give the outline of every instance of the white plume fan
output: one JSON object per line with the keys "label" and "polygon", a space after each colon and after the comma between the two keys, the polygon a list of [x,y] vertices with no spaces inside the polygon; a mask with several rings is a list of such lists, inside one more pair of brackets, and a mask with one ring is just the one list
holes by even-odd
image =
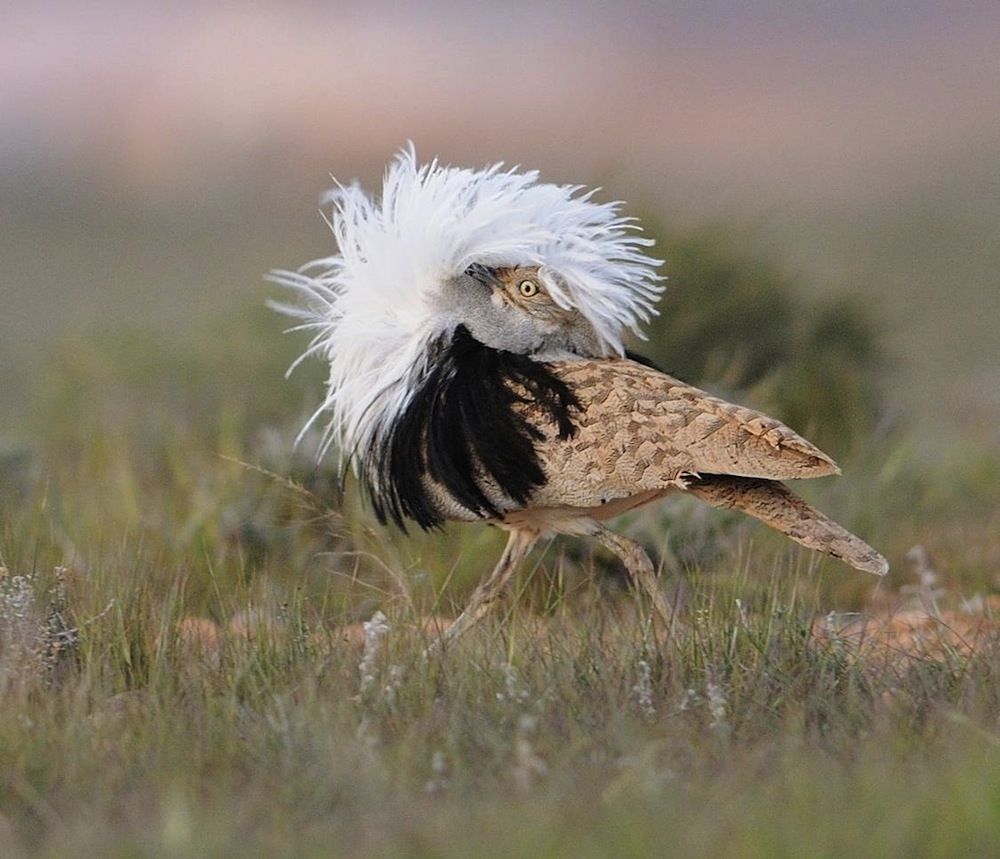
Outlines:
{"label": "white plume fan", "polygon": [[314,331],[312,343],[290,370],[307,356],[322,355],[331,363],[325,400],[303,428],[303,433],[324,413],[330,416],[320,447],[320,457],[335,443],[347,457],[382,439],[406,405],[427,367],[428,349],[455,323],[436,310],[433,298],[446,280],[464,272],[471,264],[539,266],[539,278],[557,304],[578,310],[592,324],[607,352],[623,354],[626,329],[642,336],[641,325],[652,316],[663,287],[655,269],[662,263],[643,252],[654,243],[643,236],[634,219],[619,215],[621,202],[596,203],[582,187],[539,182],[537,171],[517,172],[498,163],[478,171],[441,165],[437,160],[419,166],[413,145],[399,153],[386,169],[381,198],[372,198],[356,184],[336,187],[325,199],[333,208],[328,220],[338,245],[338,254],[308,263],[297,271],[272,271],[270,280],[299,292],[300,304],[271,303],[274,308],[301,321],[290,330]]}

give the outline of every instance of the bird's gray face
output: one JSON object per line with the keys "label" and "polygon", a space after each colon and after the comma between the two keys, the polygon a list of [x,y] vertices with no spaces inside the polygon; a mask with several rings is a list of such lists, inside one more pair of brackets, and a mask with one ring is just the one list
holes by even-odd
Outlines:
{"label": "bird's gray face", "polygon": [[466,327],[475,339],[487,346],[520,354],[554,357],[570,354],[585,357],[603,357],[606,352],[592,325],[578,311],[561,307],[552,299],[539,280],[537,267],[514,266],[508,267],[490,267],[473,265],[462,274],[446,282],[440,298],[440,311]]}

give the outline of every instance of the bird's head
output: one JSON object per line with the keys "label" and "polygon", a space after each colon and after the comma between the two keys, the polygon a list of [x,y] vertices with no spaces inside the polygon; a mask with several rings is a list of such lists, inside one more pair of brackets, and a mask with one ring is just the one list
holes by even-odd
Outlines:
{"label": "bird's head", "polygon": [[539,360],[580,356],[594,357],[607,355],[610,349],[599,337],[593,325],[578,309],[560,304],[548,289],[540,267],[535,265],[490,266],[475,263],[463,272],[444,281],[436,304],[443,318],[451,317],[457,325],[463,325],[477,341],[490,348],[532,356]]}
{"label": "bird's head", "polygon": [[641,236],[635,222],[619,214],[620,203],[597,203],[579,187],[541,183],[536,173],[502,169],[499,164],[477,171],[430,164],[419,165],[412,147],[398,154],[385,173],[381,198],[372,198],[357,185],[339,186],[328,196],[333,210],[328,220],[339,247],[336,254],[294,271],[273,272],[271,279],[300,293],[299,305],[275,305],[315,335],[304,356],[323,355],[331,365],[326,398],[314,417],[330,414],[325,446],[336,442],[345,456],[358,458],[381,443],[418,391],[452,337],[461,329],[486,348],[543,360],[575,356],[601,357],[623,354],[626,330],[641,334],[640,327],[654,312],[662,287],[655,268],[661,263],[645,254],[652,241]]}

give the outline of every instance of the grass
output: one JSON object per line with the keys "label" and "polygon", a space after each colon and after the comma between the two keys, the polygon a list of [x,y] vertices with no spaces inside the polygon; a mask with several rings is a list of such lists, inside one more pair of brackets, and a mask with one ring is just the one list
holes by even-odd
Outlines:
{"label": "grass", "polygon": [[[561,540],[535,555],[501,617],[440,656],[424,658],[426,615],[450,613],[498,554],[503,537],[484,527],[457,527],[442,534],[401,536],[376,526],[351,488],[338,504],[335,476],[287,446],[321,381],[316,367],[286,383],[280,375],[298,344],[274,337],[274,321],[237,315],[169,338],[138,336],[66,341],[49,364],[0,451],[0,850],[6,856],[383,855],[584,856],[979,855],[991,852],[1000,834],[1000,655],[988,597],[1000,587],[997,456],[978,447],[960,448],[935,471],[910,455],[904,434],[886,437],[845,465],[846,478],[811,490],[813,498],[887,552],[896,569],[882,586],[720,514],[681,504],[650,509],[623,524],[657,551],[679,611],[670,636],[650,637],[607,556]],[[873,648],[834,621],[817,635],[818,618],[858,609],[882,617],[890,607],[920,604],[905,556],[918,541],[928,546],[938,574],[923,583],[950,612],[978,594],[985,634],[969,648],[938,625],[920,641],[893,639]]]}
{"label": "grass", "polygon": [[[776,583],[774,600],[740,613],[729,588],[696,579],[694,607],[669,642],[652,648],[624,607],[595,606],[554,619],[540,632],[533,617],[514,612],[508,623],[437,659],[420,658],[426,639],[404,613],[391,615],[384,638],[369,637],[368,647],[316,634],[310,598],[302,597],[251,635],[230,634],[217,649],[177,635],[176,619],[187,608],[183,586],[159,600],[142,579],[118,576],[102,582],[110,610],[80,618],[79,642],[60,669],[58,654],[25,664],[5,680],[2,746],[5,855],[229,855],[249,846],[266,855],[741,855],[949,855],[979,851],[995,837],[998,776],[996,650],[992,646],[974,657],[885,665],[852,660],[842,646],[810,643],[811,607]],[[46,593],[45,576],[31,584]]]}

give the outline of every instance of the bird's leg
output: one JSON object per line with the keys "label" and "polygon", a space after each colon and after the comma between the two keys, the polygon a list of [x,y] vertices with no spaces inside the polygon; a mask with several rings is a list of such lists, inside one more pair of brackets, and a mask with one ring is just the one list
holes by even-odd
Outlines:
{"label": "bird's leg", "polygon": [[538,532],[518,529],[512,529],[502,556],[490,576],[479,584],[462,613],[445,631],[432,650],[449,643],[465,632],[493,608],[510,578],[538,540],[540,536]]}
{"label": "bird's leg", "polygon": [[663,622],[665,630],[670,628],[672,613],[656,576],[654,567],[644,548],[637,542],[611,531],[599,523],[594,523],[594,529],[590,532],[598,542],[618,556],[625,566],[635,588],[645,593]]}

